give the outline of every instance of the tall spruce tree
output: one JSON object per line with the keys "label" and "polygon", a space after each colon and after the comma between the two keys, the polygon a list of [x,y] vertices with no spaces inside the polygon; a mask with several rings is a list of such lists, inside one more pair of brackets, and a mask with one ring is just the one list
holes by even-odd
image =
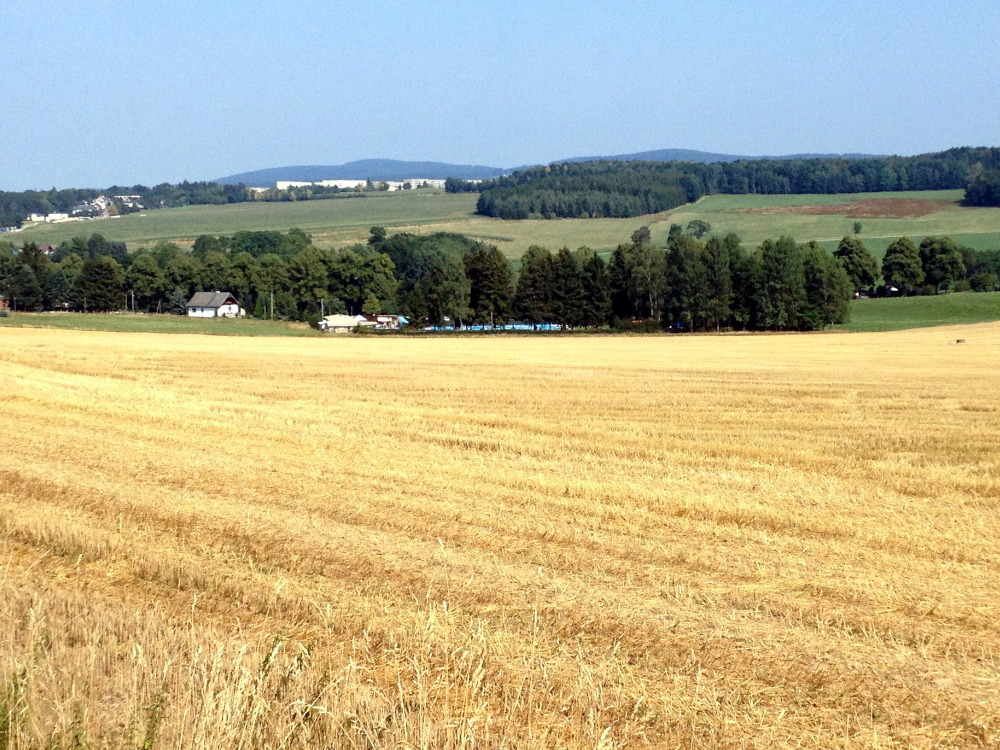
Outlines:
{"label": "tall spruce tree", "polygon": [[583,316],[584,293],[580,269],[575,256],[571,252],[568,247],[564,246],[557,253],[553,260],[552,270],[553,282],[552,290],[554,320],[562,327],[575,327],[581,324]]}
{"label": "tall spruce tree", "polygon": [[624,321],[632,320],[636,315],[629,292],[631,276],[630,262],[628,255],[628,245],[619,245],[612,255],[608,268],[608,278],[611,315],[613,319]]}
{"label": "tall spruce tree", "polygon": [[464,257],[465,272],[470,284],[470,305],[473,322],[494,326],[498,323],[503,323],[510,312],[513,295],[512,273],[507,259],[495,245],[480,243],[475,249]]}
{"label": "tall spruce tree", "polygon": [[533,245],[522,255],[521,266],[514,299],[515,313],[525,321],[535,326],[540,324],[552,322],[554,316],[553,305],[553,290],[554,276],[553,259],[550,251],[542,247]]}
{"label": "tall spruce tree", "polygon": [[94,255],[85,261],[79,278],[76,283],[76,296],[86,312],[98,311],[102,312],[118,310],[124,308],[125,274],[121,266],[111,255]]}
{"label": "tall spruce tree", "polygon": [[581,261],[581,282],[583,290],[583,300],[581,325],[589,327],[596,327],[606,325],[610,322],[611,312],[611,303],[609,277],[606,263],[598,254],[588,248],[581,248],[577,251],[578,257]]}
{"label": "tall spruce tree", "polygon": [[10,280],[8,290],[11,300],[11,305],[15,310],[34,311],[41,307],[43,300],[43,289],[33,269],[29,265],[21,263],[15,270]]}

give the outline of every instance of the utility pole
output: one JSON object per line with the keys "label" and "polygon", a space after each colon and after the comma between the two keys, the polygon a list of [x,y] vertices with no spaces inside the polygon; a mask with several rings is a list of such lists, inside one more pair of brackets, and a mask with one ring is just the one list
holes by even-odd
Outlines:
{"label": "utility pole", "polygon": [[325,298],[321,298],[321,319],[326,317],[325,316]]}
{"label": "utility pole", "polygon": [[270,318],[273,322],[274,316],[274,294],[273,289],[270,292],[270,300],[271,314]]}

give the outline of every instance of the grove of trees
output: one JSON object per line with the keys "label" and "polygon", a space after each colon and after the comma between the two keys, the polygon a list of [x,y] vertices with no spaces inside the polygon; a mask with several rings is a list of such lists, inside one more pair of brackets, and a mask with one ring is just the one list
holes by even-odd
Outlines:
{"label": "grove of trees", "polygon": [[533,326],[630,328],[679,332],[733,330],[814,330],[845,321],[852,296],[881,293],[930,294],[947,289],[981,291],[997,290],[1000,273],[1000,251],[980,252],[960,246],[947,237],[926,237],[917,245],[906,237],[891,243],[880,265],[858,237],[844,237],[833,255],[813,241],[801,244],[786,235],[748,250],[736,235],[697,237],[708,228],[673,225],[665,247],[654,246],[648,228],[639,229],[605,259],[589,248],[551,250],[533,245],[523,255],[516,275],[509,260],[494,246],[456,234],[390,234],[382,227],[372,227],[367,243],[336,249],[317,248],[305,232],[246,231],[227,236],[200,235],[189,252],[168,241],[129,252],[123,243],[109,241],[96,234],[64,242],[50,256],[30,242],[19,249],[0,243],[0,295],[15,310],[135,311],[185,313],[185,304],[195,291],[224,290],[235,294],[242,307],[255,317],[316,321],[322,313],[405,314],[416,326],[499,326],[515,320]]}
{"label": "grove of trees", "polygon": [[778,160],[746,160],[729,163],[614,161],[568,162],[520,170],[512,174],[473,185],[451,180],[445,189],[456,192],[478,188],[481,192],[477,207],[479,214],[508,219],[572,217],[629,217],[667,210],[710,194],[822,194],[966,188],[968,205],[1000,205],[1000,148],[955,148],[944,152],[907,157],[841,159],[837,158],[809,158]]}

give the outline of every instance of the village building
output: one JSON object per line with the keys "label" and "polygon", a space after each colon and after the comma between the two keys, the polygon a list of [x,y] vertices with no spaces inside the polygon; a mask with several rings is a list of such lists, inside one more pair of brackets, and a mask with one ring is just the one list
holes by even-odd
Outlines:
{"label": "village building", "polygon": [[375,329],[377,324],[363,315],[332,314],[326,316],[319,321],[318,328],[323,331],[341,333],[354,331],[360,328]]}
{"label": "village building", "polygon": [[377,330],[397,330],[409,322],[405,316],[389,314],[378,314],[374,315],[365,315],[364,317],[368,322],[372,323]]}
{"label": "village building", "polygon": [[231,293],[217,291],[213,292],[196,292],[186,305],[186,312],[188,317],[236,317],[243,314],[236,299]]}

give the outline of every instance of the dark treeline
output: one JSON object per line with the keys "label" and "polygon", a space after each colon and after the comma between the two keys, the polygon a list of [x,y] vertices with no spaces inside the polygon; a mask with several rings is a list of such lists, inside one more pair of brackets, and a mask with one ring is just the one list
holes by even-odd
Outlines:
{"label": "dark treeline", "polygon": [[976,207],[1000,207],[1000,169],[984,170],[975,169],[966,186],[965,205]]}
{"label": "dark treeline", "polygon": [[676,226],[665,249],[653,246],[645,229],[635,232],[630,243],[618,246],[607,263],[586,247],[572,253],[566,247],[554,255],[544,248],[532,247],[525,254],[512,305],[518,318],[532,324],[553,323],[566,327],[601,326],[682,332],[714,330],[815,330],[846,320],[852,289],[844,269],[828,252],[813,243],[802,245],[787,237],[766,241],[754,251],[747,251],[735,235],[709,238],[707,242],[682,234]]}
{"label": "dark treeline", "polygon": [[[596,161],[558,164],[527,169],[474,186],[482,192],[476,209],[480,214],[508,219],[571,217],[628,217],[667,210],[710,194],[825,194],[972,188],[977,197],[977,186],[990,183],[990,171],[1000,169],[1000,148],[958,148],[939,153],[908,157],[849,159],[818,158],[789,160],[750,160],[726,163]],[[460,186],[457,181],[447,188],[457,193],[460,187],[472,189],[471,185]]]}
{"label": "dark treeline", "polygon": [[417,326],[501,325],[514,322],[550,327],[688,331],[721,330],[814,330],[845,321],[851,296],[882,294],[932,294],[944,290],[994,291],[998,286],[1000,251],[980,252],[959,246],[947,237],[927,237],[918,245],[904,237],[892,243],[880,265],[858,237],[845,237],[833,255],[813,242],[799,244],[789,237],[765,241],[750,251],[736,235],[702,237],[710,228],[693,221],[686,231],[673,224],[665,248],[653,245],[648,228],[639,229],[606,260],[589,248],[550,250],[532,245],[521,258],[519,275],[496,247],[456,234],[388,234],[384,228],[373,226],[367,243],[339,249],[318,249],[306,232],[247,231],[228,236],[200,235],[189,252],[168,241],[130,253],[123,243],[109,241],[97,234],[64,242],[49,256],[32,242],[19,249],[0,242],[0,296],[15,310],[139,311],[185,313],[185,304],[196,291],[231,291],[253,317],[316,321],[322,313],[404,314]]}

